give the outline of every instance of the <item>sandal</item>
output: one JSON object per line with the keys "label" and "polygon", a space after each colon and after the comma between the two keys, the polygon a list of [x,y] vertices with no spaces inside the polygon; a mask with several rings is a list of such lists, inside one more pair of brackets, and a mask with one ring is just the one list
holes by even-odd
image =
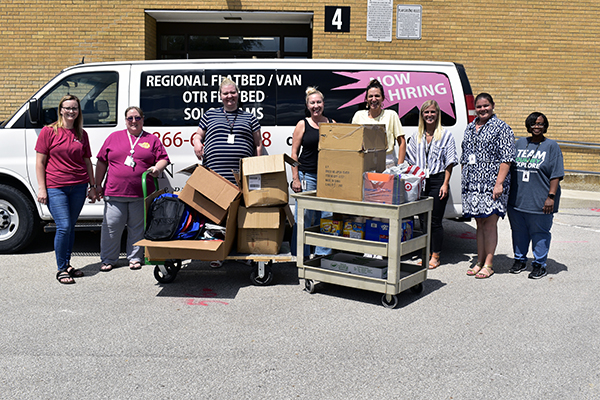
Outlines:
{"label": "sandal", "polygon": [[475,276],[476,279],[486,279],[493,275],[494,273],[494,271],[492,269],[492,265],[484,265],[482,268]]}
{"label": "sandal", "polygon": [[103,263],[100,269],[100,271],[107,272],[112,270],[113,268],[113,266],[109,264]]}
{"label": "sandal", "polygon": [[440,266],[441,264],[439,255],[432,254],[429,263],[429,269],[434,269]]}
{"label": "sandal", "polygon": [[215,261],[211,261],[209,265],[210,265],[211,268],[219,268],[223,265],[223,261],[219,260]]}
{"label": "sandal", "polygon": [[75,280],[72,278],[67,270],[60,270],[57,272],[56,279],[62,284],[74,284]]}
{"label": "sandal", "polygon": [[68,264],[67,265],[66,272],[68,273],[70,277],[75,278],[83,277],[84,275],[83,271],[80,270],[75,268]]}
{"label": "sandal", "polygon": [[129,268],[132,270],[138,270],[142,268],[140,261],[136,260],[134,261],[130,261],[129,264]]}
{"label": "sandal", "polygon": [[468,269],[466,274],[469,276],[475,276],[480,272],[483,267],[483,263],[479,262],[475,265],[475,266],[469,269]]}

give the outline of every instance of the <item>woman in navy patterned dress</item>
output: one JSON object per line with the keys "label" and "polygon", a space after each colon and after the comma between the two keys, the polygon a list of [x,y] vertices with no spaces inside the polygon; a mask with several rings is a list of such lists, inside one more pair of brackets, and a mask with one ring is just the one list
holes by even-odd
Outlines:
{"label": "woman in navy patterned dress", "polygon": [[460,160],[462,168],[462,198],[463,216],[468,217],[474,217],[477,225],[477,249],[478,257],[477,264],[467,271],[467,275],[474,276],[479,279],[487,278],[493,274],[493,258],[497,244],[497,224],[499,217],[504,217],[506,213],[510,183],[509,168],[515,157],[515,147],[513,130],[494,114],[494,102],[490,94],[480,93],[475,100],[477,118],[467,126],[462,144],[462,154]]}

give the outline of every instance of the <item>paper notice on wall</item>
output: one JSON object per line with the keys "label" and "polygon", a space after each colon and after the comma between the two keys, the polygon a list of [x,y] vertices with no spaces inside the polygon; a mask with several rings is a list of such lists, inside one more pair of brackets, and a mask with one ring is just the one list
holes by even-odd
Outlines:
{"label": "paper notice on wall", "polygon": [[422,5],[397,5],[397,26],[396,39],[410,39],[417,40],[421,39],[422,23]]}
{"label": "paper notice on wall", "polygon": [[262,186],[262,184],[261,175],[252,175],[248,177],[248,178],[249,191],[257,190],[261,190]]}
{"label": "paper notice on wall", "polygon": [[393,0],[368,0],[367,9],[367,41],[382,42],[392,42],[393,18]]}

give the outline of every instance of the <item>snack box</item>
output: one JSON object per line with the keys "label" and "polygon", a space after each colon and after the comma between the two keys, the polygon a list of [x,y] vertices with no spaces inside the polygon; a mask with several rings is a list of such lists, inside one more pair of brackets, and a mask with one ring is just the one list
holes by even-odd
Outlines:
{"label": "snack box", "polygon": [[370,277],[382,279],[387,279],[388,266],[387,259],[384,260],[364,257],[345,253],[337,253],[335,254],[329,255],[321,259],[321,268],[347,273]]}

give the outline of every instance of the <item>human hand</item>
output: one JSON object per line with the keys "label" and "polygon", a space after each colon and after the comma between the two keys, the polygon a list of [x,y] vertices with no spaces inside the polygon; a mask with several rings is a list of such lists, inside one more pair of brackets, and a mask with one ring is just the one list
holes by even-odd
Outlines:
{"label": "human hand", "polygon": [[196,157],[200,160],[202,160],[203,157],[204,145],[198,141],[194,143],[194,150]]}
{"label": "human hand", "polygon": [[149,175],[153,177],[158,177],[159,174],[160,176],[161,171],[155,166],[153,166],[149,168],[148,167]]}
{"label": "human hand", "polygon": [[47,204],[47,200],[48,198],[46,189],[39,189],[38,192],[37,199],[40,204]]}
{"label": "human hand", "polygon": [[90,187],[88,191],[87,197],[90,201],[90,203],[95,203],[95,202],[97,198],[96,188],[92,187]]}
{"label": "human hand", "polygon": [[440,200],[444,199],[448,194],[449,189],[448,184],[443,184],[440,188],[439,192],[439,196]]}
{"label": "human hand", "polygon": [[296,193],[302,192],[302,187],[301,183],[299,179],[293,179],[291,186],[292,190]]}
{"label": "human hand", "polygon": [[503,190],[503,186],[502,183],[498,183],[494,186],[492,196],[493,200],[497,200],[502,194]]}
{"label": "human hand", "polygon": [[549,197],[547,198],[546,199],[543,208],[544,215],[545,214],[550,214],[553,212],[554,208],[554,199],[550,199]]}

